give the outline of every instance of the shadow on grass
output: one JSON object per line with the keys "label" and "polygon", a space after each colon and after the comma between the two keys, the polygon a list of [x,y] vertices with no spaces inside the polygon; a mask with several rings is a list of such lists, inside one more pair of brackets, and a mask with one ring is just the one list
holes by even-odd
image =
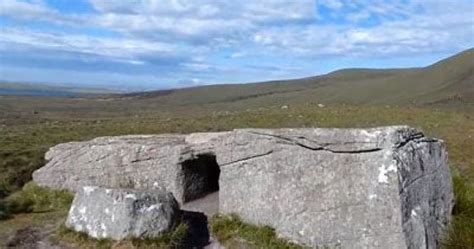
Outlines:
{"label": "shadow on grass", "polygon": [[183,211],[183,222],[188,226],[188,230],[183,242],[184,248],[202,248],[209,244],[210,239],[210,235],[208,227],[208,221],[207,217],[204,213],[198,212],[187,211]]}

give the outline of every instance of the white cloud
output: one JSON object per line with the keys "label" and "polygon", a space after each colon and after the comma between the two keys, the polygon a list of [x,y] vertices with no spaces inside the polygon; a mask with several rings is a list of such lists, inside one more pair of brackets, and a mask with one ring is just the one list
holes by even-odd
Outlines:
{"label": "white cloud", "polygon": [[51,9],[45,6],[44,4],[24,1],[4,0],[0,6],[0,15],[4,15],[15,14],[16,18],[29,19],[35,19],[40,16],[48,16],[60,14],[58,12]]}
{"label": "white cloud", "polygon": [[[151,42],[137,39],[115,38],[106,38],[83,35],[68,35],[60,33],[37,32],[29,29],[15,28],[4,28],[0,34],[0,44],[3,44],[3,49],[7,49],[11,48],[8,44],[17,44],[26,49],[43,49],[61,51],[65,52],[80,53],[117,58],[133,58],[142,55],[157,53],[175,53],[179,52],[179,48],[174,45],[161,42]],[[131,60],[134,64],[138,64],[138,61]]]}
{"label": "white cloud", "polygon": [[[405,52],[429,52],[430,49],[460,47],[472,42],[474,20],[472,16],[474,6],[467,1],[458,0],[455,4],[442,1],[431,0],[393,1],[389,3],[380,1],[362,0],[357,2],[344,0],[308,0],[289,2],[285,0],[236,2],[232,1],[150,0],[110,1],[90,0],[98,14],[64,15],[42,3],[6,0],[0,9],[0,14],[23,19],[48,19],[60,23],[81,24],[113,30],[127,36],[128,40],[112,38],[108,39],[80,36],[67,37],[61,34],[25,34],[21,37],[16,33],[10,40],[17,38],[24,44],[25,35],[32,35],[32,39],[40,46],[60,47],[56,42],[63,42],[69,48],[109,56],[115,56],[122,54],[126,57],[133,53],[178,51],[180,47],[186,47],[193,50],[192,55],[214,51],[222,48],[253,44],[272,53],[289,54],[294,53],[298,56],[315,56],[325,54],[350,54],[362,56],[384,55]],[[315,21],[315,11],[317,6],[325,6],[333,12],[327,14],[341,18],[349,23],[334,23],[330,25]],[[365,27],[354,24],[373,18],[378,23]]]}
{"label": "white cloud", "polygon": [[[274,27],[257,31],[253,37],[255,42],[271,49],[275,52],[286,54],[296,53],[300,56],[337,55],[349,55],[365,57],[395,55],[402,55],[412,53],[426,53],[444,51],[456,51],[471,46],[474,41],[474,6],[462,1],[458,4],[440,3],[441,1],[426,2],[422,1],[416,1],[402,6],[401,2],[396,2],[392,4],[365,1],[367,5],[350,15],[344,17],[355,21],[364,20],[374,15],[380,19],[379,23],[368,26],[347,23],[328,25],[313,24],[302,26],[289,25],[282,27]],[[326,0],[325,4],[336,8],[332,1],[329,5]],[[415,6],[421,6],[423,11],[419,11]],[[392,18],[397,15],[405,18]],[[338,9],[344,6],[337,5]]]}
{"label": "white cloud", "polygon": [[230,56],[230,58],[238,58],[245,57],[247,54],[243,52],[234,52],[236,53],[232,53]]}
{"label": "white cloud", "polygon": [[296,22],[314,19],[314,3],[310,1],[303,1],[289,2],[285,0],[263,1],[259,2],[249,1],[240,2],[228,1],[214,1],[210,0],[204,1],[157,1],[153,0],[129,1],[108,1],[92,0],[92,5],[102,13],[91,20],[98,25],[132,35],[148,37],[152,36],[159,39],[169,39],[182,40],[190,42],[206,42],[210,44],[219,46],[230,41],[245,39],[250,33],[274,22]]}
{"label": "white cloud", "polygon": [[185,62],[187,63],[182,63],[182,67],[183,66],[191,70],[200,71],[208,70],[213,66],[211,65],[206,63],[192,62]]}
{"label": "white cloud", "polygon": [[267,21],[272,20],[305,19],[311,18],[314,14],[314,2],[309,0],[290,2],[286,0],[242,1],[244,2],[204,0],[197,1],[189,0],[171,0],[167,1],[157,0],[114,1],[90,0],[95,9],[103,13],[128,14],[136,14],[144,16],[184,17],[197,19],[201,18],[236,19],[249,18],[253,20]]}
{"label": "white cloud", "polygon": [[201,37],[224,36],[226,35],[233,36],[232,32],[236,32],[246,27],[251,27],[247,20],[205,19],[189,18],[185,17],[181,18],[175,18],[163,16],[149,16],[122,14],[108,13],[94,18],[94,21],[101,26],[114,30],[138,36],[150,36],[149,33],[158,32],[165,32],[161,34],[162,40],[167,38],[163,36],[169,35],[171,39],[181,39]]}

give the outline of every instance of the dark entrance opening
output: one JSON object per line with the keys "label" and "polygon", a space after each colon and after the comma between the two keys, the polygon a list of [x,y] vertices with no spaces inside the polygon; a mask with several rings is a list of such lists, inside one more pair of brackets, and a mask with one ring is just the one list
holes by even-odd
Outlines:
{"label": "dark entrance opening", "polygon": [[189,229],[185,239],[185,248],[202,248],[210,244],[210,236],[208,228],[208,217],[218,213],[219,199],[219,183],[220,169],[217,163],[215,154],[208,154],[200,154],[193,158],[185,161],[181,164],[184,175],[184,182],[183,204],[181,208],[183,211],[183,221],[188,225]]}
{"label": "dark entrance opening", "polygon": [[189,160],[184,161],[182,164],[184,175],[184,197],[183,195],[184,202],[187,202],[201,198],[211,193],[215,192],[219,190],[219,181],[220,169],[216,161],[216,156],[212,154],[201,154],[194,158]]}

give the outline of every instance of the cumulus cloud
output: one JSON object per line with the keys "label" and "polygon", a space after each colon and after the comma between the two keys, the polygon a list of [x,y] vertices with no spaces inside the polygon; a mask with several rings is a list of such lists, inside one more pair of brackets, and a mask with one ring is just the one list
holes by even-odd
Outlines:
{"label": "cumulus cloud", "polygon": [[237,2],[233,1],[177,1],[158,1],[154,0],[128,1],[121,2],[93,0],[92,5],[102,14],[92,19],[96,24],[114,30],[138,36],[156,39],[177,39],[195,43],[206,43],[219,46],[231,42],[245,39],[248,34],[265,26],[285,22],[302,22],[311,20],[314,16],[314,4],[310,1],[301,1],[288,4],[287,0],[267,1],[258,2],[254,1]]}
{"label": "cumulus cloud", "polygon": [[[301,56],[336,55],[352,55],[364,57],[399,55],[404,55],[410,53],[424,53],[457,50],[472,46],[474,34],[473,6],[466,2],[460,3],[454,7],[440,8],[439,3],[431,5],[427,2],[415,1],[407,5],[413,8],[409,8],[396,1],[392,5],[384,3],[384,6],[366,1],[368,4],[353,10],[352,15],[342,17],[341,23],[328,25],[311,24],[303,26],[297,26],[273,27],[269,29],[262,29],[254,34],[254,41],[264,46],[272,48],[274,52],[295,53]],[[365,26],[359,26],[354,23],[345,23],[346,19],[357,20],[366,19],[377,14],[376,24]],[[351,2],[334,1],[322,1],[321,5],[335,9],[346,8]],[[415,6],[420,6],[425,5],[421,14]],[[403,16],[405,18],[391,18]]]}
{"label": "cumulus cloud", "polygon": [[[409,1],[399,0],[388,2],[366,0],[356,1],[340,0],[298,1],[290,3],[286,0],[237,2],[233,1],[148,0],[111,1],[89,0],[97,13],[80,15],[64,15],[40,2],[6,0],[0,10],[0,14],[25,19],[46,19],[61,23],[80,24],[110,29],[137,40],[148,40],[148,43],[117,40],[117,44],[122,44],[125,55],[134,47],[149,48],[151,43],[160,48],[164,42],[186,44],[202,50],[215,47],[237,46],[250,42],[277,52],[294,52],[299,55],[336,54],[355,52],[360,55],[372,55],[377,52],[384,54],[391,52],[397,53],[403,50],[426,52],[429,46],[439,47],[444,46],[455,38],[461,43],[473,35],[473,6],[467,1],[460,1],[455,4],[449,4],[431,0],[426,1],[416,0]],[[328,24],[316,21],[316,10],[324,6],[329,9],[326,14],[336,19],[334,23]],[[366,27],[360,27],[354,24],[369,19],[376,23]],[[82,39],[75,38],[80,44],[84,43]],[[45,42],[54,40],[45,36]],[[98,46],[104,45],[98,41]]]}

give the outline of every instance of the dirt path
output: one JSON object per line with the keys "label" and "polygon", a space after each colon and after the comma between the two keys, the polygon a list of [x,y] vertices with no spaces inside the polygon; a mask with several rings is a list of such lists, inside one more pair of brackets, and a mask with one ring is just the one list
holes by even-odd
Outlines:
{"label": "dirt path", "polygon": [[186,203],[181,207],[183,210],[204,213],[207,217],[211,217],[216,214],[218,213],[219,201],[219,192],[215,192],[193,201],[191,201]]}

